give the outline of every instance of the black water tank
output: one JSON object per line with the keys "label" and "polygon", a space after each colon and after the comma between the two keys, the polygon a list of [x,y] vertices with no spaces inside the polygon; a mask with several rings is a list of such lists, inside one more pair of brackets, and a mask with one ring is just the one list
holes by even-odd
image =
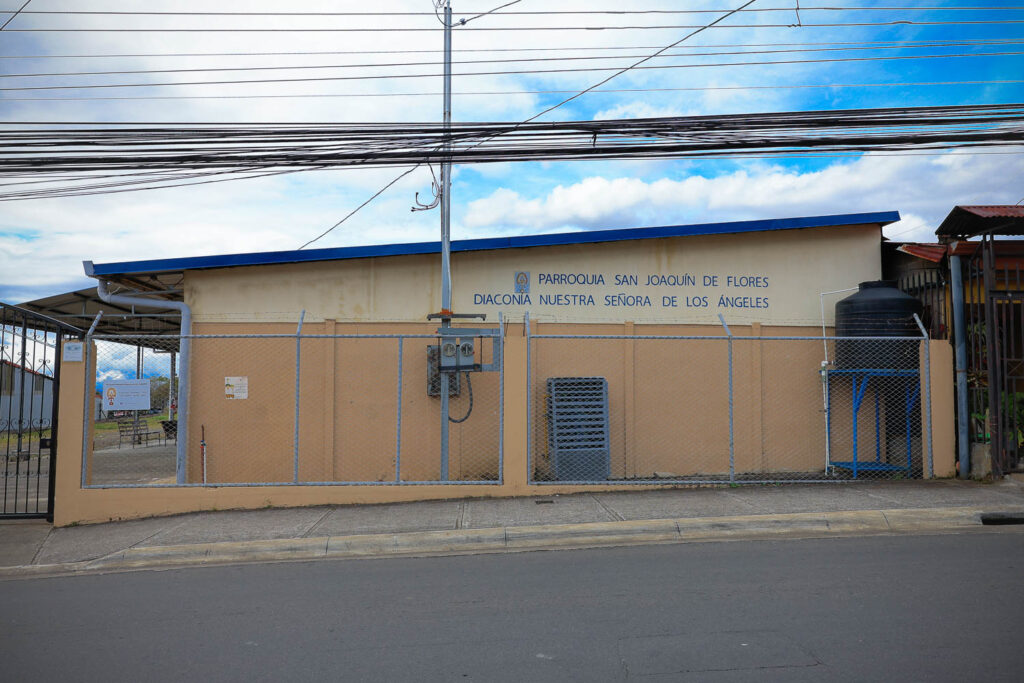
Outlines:
{"label": "black water tank", "polygon": [[[921,333],[913,317],[922,313],[922,305],[919,300],[898,290],[895,281],[882,281],[861,282],[858,292],[837,302],[835,308],[835,336],[843,337],[920,337]],[[913,340],[886,342],[839,340],[836,344],[836,364],[837,368],[914,369],[918,367],[918,342]]]}

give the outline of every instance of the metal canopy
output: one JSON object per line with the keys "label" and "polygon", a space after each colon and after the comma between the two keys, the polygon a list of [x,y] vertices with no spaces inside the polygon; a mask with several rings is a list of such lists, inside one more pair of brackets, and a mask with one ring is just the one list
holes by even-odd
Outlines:
{"label": "metal canopy", "polygon": [[[118,335],[126,336],[136,334],[178,334],[180,326],[180,315],[177,311],[125,306],[107,303],[99,299],[96,288],[89,288],[46,297],[18,304],[22,308],[44,315],[77,328],[88,329],[97,313],[102,311],[103,315],[95,331],[99,334]],[[171,301],[182,301],[182,293],[172,286],[180,283],[182,274],[178,272],[147,275],[145,281],[134,281],[130,278],[110,278],[121,285],[121,292],[128,291]]]}
{"label": "metal canopy", "polygon": [[1024,206],[1002,205],[990,205],[988,206],[955,206],[936,231],[936,235],[944,242],[984,235],[1024,235]]}

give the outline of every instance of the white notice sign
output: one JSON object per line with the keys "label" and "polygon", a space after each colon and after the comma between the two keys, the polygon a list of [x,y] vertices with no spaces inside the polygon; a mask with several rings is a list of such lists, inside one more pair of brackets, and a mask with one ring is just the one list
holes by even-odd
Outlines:
{"label": "white notice sign", "polygon": [[83,362],[83,342],[76,342],[66,341],[63,345],[63,349],[62,360],[65,362]]}
{"label": "white notice sign", "polygon": [[248,376],[238,376],[236,377],[225,377],[225,397],[228,399],[248,399]]}
{"label": "white notice sign", "polygon": [[135,380],[116,380],[104,382],[102,387],[103,407],[104,411],[127,410],[150,410],[150,383],[148,379],[137,379]]}

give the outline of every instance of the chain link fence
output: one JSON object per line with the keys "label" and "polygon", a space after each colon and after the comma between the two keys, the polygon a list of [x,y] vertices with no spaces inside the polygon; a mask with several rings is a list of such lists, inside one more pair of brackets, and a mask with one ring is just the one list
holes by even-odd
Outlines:
{"label": "chain link fence", "polygon": [[[441,339],[433,334],[296,334],[156,336],[91,336],[96,352],[90,359],[86,397],[94,421],[83,446],[82,484],[87,487],[305,485],[501,484],[504,368],[490,343],[475,344],[475,362],[494,365],[496,371],[449,374],[449,420],[442,424],[438,355]],[[187,378],[178,377],[184,345],[189,356]],[[447,449],[442,449],[441,429],[448,431]]]}
{"label": "chain link fence", "polygon": [[529,476],[531,483],[762,483],[932,477],[927,437],[930,432],[927,344],[923,337],[850,337],[734,336],[727,327],[718,336],[584,335],[530,335],[527,384],[530,392]]}
{"label": "chain link fence", "polygon": [[[85,395],[92,416],[83,445],[82,486],[117,487],[172,486],[501,484],[504,407],[504,335],[477,338],[469,356],[476,368],[440,374],[443,339],[435,334],[316,334],[308,331],[291,334],[159,336],[94,336]],[[526,325],[526,372],[529,483],[754,483],[931,477],[928,340],[923,336],[856,337],[736,335],[724,324],[721,334],[707,336],[532,334]],[[449,416],[440,419],[444,378],[448,379]],[[190,355],[188,377],[179,377],[182,352]]]}

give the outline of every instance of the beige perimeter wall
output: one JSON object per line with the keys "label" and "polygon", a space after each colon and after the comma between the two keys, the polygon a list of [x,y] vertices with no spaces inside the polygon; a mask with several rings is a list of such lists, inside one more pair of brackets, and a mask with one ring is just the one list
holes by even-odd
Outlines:
{"label": "beige perimeter wall", "polygon": [[[498,415],[504,415],[502,484],[387,486],[279,486],[217,487],[217,483],[290,480],[292,473],[294,339],[264,347],[265,340],[205,349],[197,342],[188,472],[189,482],[201,482],[198,436],[203,425],[210,450],[206,488],[81,488],[84,365],[67,362],[62,371],[56,514],[57,525],[212,509],[379,502],[473,496],[509,496],[623,488],[621,484],[577,486],[531,483],[530,471],[544,477],[546,432],[540,413],[546,376],[604,373],[610,384],[613,478],[647,477],[657,472],[686,476],[719,474],[728,470],[728,425],[725,348],[720,340],[684,342],[661,340],[536,340],[529,361],[521,326],[512,326],[506,339],[504,411],[498,413],[497,386],[480,379],[476,423],[452,430],[451,478],[466,481],[497,476]],[[304,351],[299,477],[304,481],[341,480],[386,481],[394,475],[396,365],[372,350],[356,353],[341,340],[322,340]],[[822,350],[811,342],[734,341],[736,472],[813,472],[823,470],[823,428],[820,386],[816,371]],[[417,343],[408,350],[411,365],[422,369],[403,398],[402,457],[403,482],[438,477],[437,399],[426,397],[424,351]],[[930,342],[935,475],[953,474],[952,377],[949,344]],[[679,334],[714,332],[709,328],[635,326],[629,323],[586,331]],[[225,399],[222,373],[250,373],[250,398],[243,401]],[[736,335],[789,333],[793,330],[755,326],[733,330]],[[535,332],[556,334],[569,328],[543,324]],[[381,380],[395,389],[394,395],[379,390]],[[333,325],[336,334],[351,331],[347,326]],[[274,391],[286,395],[283,411]],[[832,457],[844,455],[840,442]],[[381,361],[383,370],[370,370]]]}

